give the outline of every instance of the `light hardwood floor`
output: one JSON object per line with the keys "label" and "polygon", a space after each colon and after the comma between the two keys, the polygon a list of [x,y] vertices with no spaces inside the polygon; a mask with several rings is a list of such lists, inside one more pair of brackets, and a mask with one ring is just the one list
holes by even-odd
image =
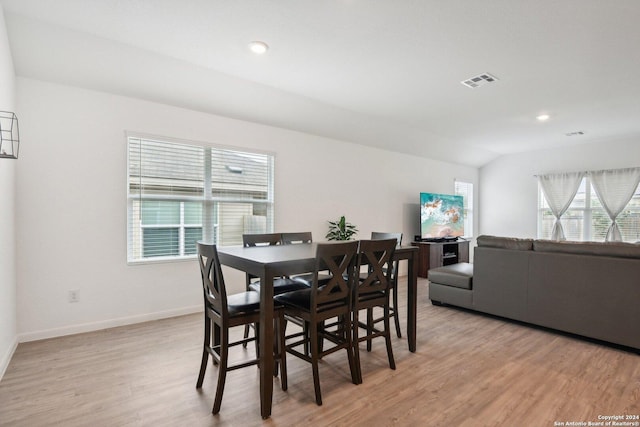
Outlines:
{"label": "light hardwood floor", "polygon": [[[310,364],[288,356],[289,391],[283,392],[275,378],[272,418],[264,422],[260,417],[257,367],[251,367],[229,373],[220,415],[210,414],[216,383],[216,368],[210,365],[202,392],[195,389],[201,354],[202,315],[192,315],[35,342],[20,344],[0,384],[0,425],[5,426],[260,426],[292,426],[296,425],[335,426],[553,426],[563,422],[597,422],[600,415],[640,415],[640,356],[634,353],[556,333],[452,308],[432,306],[428,301],[426,280],[419,280],[418,351],[410,354],[405,338],[393,338],[397,370],[389,370],[383,340],[375,342],[371,353],[361,351],[364,384],[356,386],[350,382],[346,355],[341,352],[329,356],[322,362],[320,372],[324,406],[315,405]],[[406,311],[401,307],[403,332]],[[239,349],[235,357],[244,358],[243,350]]]}

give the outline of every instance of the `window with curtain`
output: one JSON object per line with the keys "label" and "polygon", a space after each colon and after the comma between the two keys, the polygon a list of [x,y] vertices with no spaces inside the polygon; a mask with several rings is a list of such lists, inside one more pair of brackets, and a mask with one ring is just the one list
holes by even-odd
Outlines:
{"label": "window with curtain", "polygon": [[242,245],[242,233],[273,232],[274,197],[273,189],[274,155],[151,138],[128,136],[128,261],[132,263],[156,260],[169,260],[195,257],[197,240],[204,240],[222,245]]}
{"label": "window with curtain", "polygon": [[455,194],[463,196],[464,210],[464,230],[465,236],[469,237],[473,237],[473,183],[466,182],[455,180],[454,183],[454,187]]}
{"label": "window with curtain", "polygon": [[[604,241],[612,222],[597,195],[588,173],[582,180],[576,194],[567,210],[563,215],[561,221],[566,239],[572,241]],[[640,186],[638,186],[629,202],[617,217],[617,221],[622,237],[622,241],[629,242],[635,242],[640,241]],[[551,236],[555,218],[545,198],[543,190],[539,184],[538,195],[538,238],[551,239]]]}

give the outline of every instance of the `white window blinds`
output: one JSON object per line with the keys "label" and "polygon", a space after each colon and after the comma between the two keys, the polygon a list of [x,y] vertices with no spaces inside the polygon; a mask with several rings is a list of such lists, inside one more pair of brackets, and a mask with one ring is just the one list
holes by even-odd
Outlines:
{"label": "white window blinds", "polygon": [[[597,175],[600,171],[586,172],[570,205],[561,219],[562,224],[567,240],[578,241],[605,241],[613,223],[610,217],[598,196],[592,181],[593,176]],[[617,228],[620,234],[621,240],[625,242],[640,242],[640,186],[628,190],[632,194],[629,200],[616,217]],[[551,239],[555,217],[544,195],[542,187],[539,185],[538,194],[539,207],[538,212],[538,238]],[[609,191],[620,191],[614,184]],[[625,188],[630,183],[624,183]]]}
{"label": "white window blinds", "polygon": [[469,237],[473,236],[473,189],[473,183],[466,182],[455,180],[454,183],[455,190],[455,194],[458,195],[463,196],[464,210],[464,230],[465,236]]}
{"label": "white window blinds", "polygon": [[128,136],[128,262],[192,257],[195,253],[197,240],[203,240],[222,245],[238,245],[242,243],[242,234],[249,232],[271,232],[273,228],[273,179],[274,159],[272,155],[148,138]]}

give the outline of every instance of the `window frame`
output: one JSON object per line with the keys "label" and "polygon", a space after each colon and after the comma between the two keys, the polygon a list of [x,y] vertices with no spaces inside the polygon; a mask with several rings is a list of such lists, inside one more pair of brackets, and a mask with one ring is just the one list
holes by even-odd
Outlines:
{"label": "window frame", "polygon": [[[473,238],[474,226],[473,222],[474,220],[474,211],[473,207],[474,203],[474,184],[471,182],[454,179],[454,194],[463,196],[464,208],[463,216],[464,214],[465,238]],[[459,186],[465,187],[465,191],[460,191]]]}
{"label": "window frame", "polygon": [[[611,220],[598,199],[588,174],[582,180],[578,191],[571,204],[563,216],[561,220],[568,241],[593,242],[603,242],[606,237],[607,228],[611,225]],[[538,183],[537,238],[540,239],[550,239],[550,231],[545,235],[544,218],[546,215],[556,220],[547,204],[541,185]],[[635,242],[637,238],[627,238],[621,225],[620,220],[625,211],[632,211],[640,218],[640,206],[630,206],[635,198],[640,197],[640,186],[639,184],[634,196],[618,217],[618,222],[623,238],[622,242]],[[580,221],[578,225],[581,230],[577,239],[576,234],[570,235],[567,229],[569,224],[565,215],[579,212],[582,214]],[[606,228],[601,230],[604,234],[600,240],[595,240],[594,235],[603,234],[596,231],[594,224],[594,218],[602,218],[606,218]],[[584,192],[584,206],[580,206],[581,199],[578,197]],[[640,237],[640,226],[638,232]],[[574,221],[578,218],[574,216]]]}
{"label": "window frame", "polygon": [[[266,213],[266,232],[272,232],[275,224],[275,153],[266,151],[228,145],[214,144],[132,132],[125,132],[125,143],[127,154],[127,191],[126,235],[127,247],[127,265],[190,261],[198,256],[194,253],[188,254],[187,229],[194,228],[202,228],[202,239],[220,244],[220,231],[223,206],[234,208],[234,204],[250,205],[255,206],[261,204],[267,206],[259,211]],[[204,170],[203,195],[191,195],[175,196],[164,194],[146,195],[139,189],[135,194],[131,191],[133,179],[132,172],[131,140],[159,142],[166,144],[184,145],[203,148],[204,158]],[[241,197],[223,193],[214,196],[212,190],[212,178],[214,174],[212,164],[212,153],[217,150],[219,155],[224,152],[252,158],[264,156],[266,173],[266,179],[258,184],[266,189],[260,192],[266,194],[266,199],[254,199],[255,191],[245,191],[248,197]],[[145,257],[143,243],[144,229],[157,228],[178,229],[179,242],[178,255]],[[142,224],[142,205],[143,201],[175,201],[180,203],[179,223],[153,224]],[[200,224],[186,222],[185,202],[201,202],[203,209]],[[134,213],[136,201],[138,205],[137,217]],[[242,189],[236,192],[242,194]],[[135,224],[136,218],[140,223]]]}
{"label": "window frame", "polygon": [[[179,222],[175,223],[155,224],[145,224],[141,221],[140,227],[141,229],[143,243],[145,238],[144,231],[150,229],[178,229],[178,253],[177,257],[183,257],[187,255],[195,255],[186,253],[189,248],[186,245],[186,237],[187,229],[198,228],[203,229],[203,220],[198,224],[185,222],[185,204],[193,201],[189,200],[181,200],[177,203],[180,203],[179,210]],[[153,259],[166,258],[174,258],[177,256],[168,256],[146,257],[144,255],[145,248],[144,243],[141,249],[144,259],[153,258]],[[153,199],[145,199],[142,201],[153,201]]]}

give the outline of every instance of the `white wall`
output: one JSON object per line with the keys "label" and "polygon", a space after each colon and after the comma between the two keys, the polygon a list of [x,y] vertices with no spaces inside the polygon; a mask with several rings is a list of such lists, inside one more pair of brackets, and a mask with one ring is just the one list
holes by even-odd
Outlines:
{"label": "white wall", "polygon": [[[418,201],[420,191],[453,192],[453,177],[478,184],[477,169],[368,148],[363,146],[124,97],[18,78],[18,103],[21,114],[23,144],[17,181],[18,271],[18,334],[23,341],[161,317],[200,309],[201,297],[199,272],[195,261],[128,266],[126,262],[126,131],[272,151],[276,154],[276,231],[312,231],[315,240],[323,240],[327,230],[326,221],[344,215],[360,228],[360,236],[367,237],[371,231],[403,230],[407,244],[419,230]],[[226,269],[227,279],[235,282],[238,291],[243,289],[243,275]],[[80,289],[80,303],[67,303],[67,292],[71,289]]]}
{"label": "white wall", "polygon": [[[16,160],[0,159],[0,222],[0,378],[2,378],[16,345],[16,275],[15,252],[15,176]],[[7,35],[3,10],[0,5],[0,110],[15,112],[15,75]]]}
{"label": "white wall", "polygon": [[486,234],[517,237],[537,237],[537,181],[534,175],[552,172],[608,169],[640,166],[640,139],[622,139],[614,141],[609,141],[562,148],[502,156],[480,169],[480,201],[479,206],[480,234]]}

